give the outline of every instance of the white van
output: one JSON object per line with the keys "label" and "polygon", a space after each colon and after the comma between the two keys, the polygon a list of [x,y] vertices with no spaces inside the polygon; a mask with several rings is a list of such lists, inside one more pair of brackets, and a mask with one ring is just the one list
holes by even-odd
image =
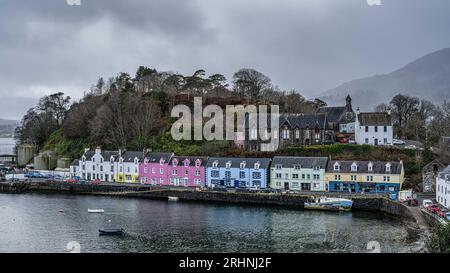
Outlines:
{"label": "white van", "polygon": [[433,204],[433,202],[432,201],[428,199],[424,199],[422,203],[423,207],[425,207],[425,208]]}

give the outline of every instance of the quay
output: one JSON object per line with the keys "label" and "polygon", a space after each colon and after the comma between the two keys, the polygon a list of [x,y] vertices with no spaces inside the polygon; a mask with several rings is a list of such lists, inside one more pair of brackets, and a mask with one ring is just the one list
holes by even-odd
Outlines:
{"label": "quay", "polygon": [[180,201],[213,202],[256,205],[265,205],[280,206],[303,209],[305,201],[313,195],[318,196],[318,195],[332,197],[348,198],[353,200],[353,210],[381,212],[411,221],[415,224],[419,222],[409,208],[398,202],[392,200],[382,195],[369,194],[331,193],[290,193],[286,194],[282,193],[268,193],[240,192],[209,190],[197,190],[185,188],[173,188],[157,187],[149,185],[117,183],[104,183],[95,185],[91,184],[79,184],[63,182],[29,180],[24,182],[0,182],[0,193],[8,193],[17,194],[30,192],[33,193],[53,193],[86,194],[92,195],[143,198],[167,200],[169,196],[178,197]]}

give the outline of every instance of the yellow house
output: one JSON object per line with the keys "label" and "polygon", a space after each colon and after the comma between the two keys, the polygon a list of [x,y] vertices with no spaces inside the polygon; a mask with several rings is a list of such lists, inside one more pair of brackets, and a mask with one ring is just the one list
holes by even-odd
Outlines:
{"label": "yellow house", "polygon": [[139,183],[139,165],[142,161],[144,156],[144,152],[132,151],[127,151],[123,153],[121,151],[119,156],[116,160],[114,177],[116,182],[121,183]]}
{"label": "yellow house", "polygon": [[351,161],[329,160],[326,172],[327,187],[329,192],[360,192],[383,193],[396,193],[401,190],[404,179],[404,169],[402,161],[393,161],[389,162],[383,161]]}

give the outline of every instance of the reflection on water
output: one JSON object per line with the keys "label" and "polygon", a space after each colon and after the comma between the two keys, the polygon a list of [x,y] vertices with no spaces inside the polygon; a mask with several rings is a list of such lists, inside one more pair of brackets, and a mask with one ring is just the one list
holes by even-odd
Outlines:
{"label": "reflection on water", "polygon": [[15,142],[13,138],[0,138],[0,154],[13,154],[14,150]]}
{"label": "reflection on water", "polygon": [[[44,195],[38,194],[0,195],[0,252],[66,252],[66,244],[74,240],[80,243],[82,252],[365,252],[367,243],[372,240],[380,242],[383,252],[408,252],[412,244],[406,240],[407,232],[400,222],[377,214],[359,213],[335,213],[291,210],[275,208],[238,206],[232,205],[156,201],[152,200],[68,195]],[[122,227],[127,231],[124,237],[100,237],[97,230],[103,227],[111,228]],[[105,208],[105,214],[87,214],[88,208]]]}

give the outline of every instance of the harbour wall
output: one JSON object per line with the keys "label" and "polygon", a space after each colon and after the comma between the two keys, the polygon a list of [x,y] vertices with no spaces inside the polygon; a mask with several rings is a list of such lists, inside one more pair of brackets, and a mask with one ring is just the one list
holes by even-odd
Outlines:
{"label": "harbour wall", "polygon": [[[187,189],[173,189],[157,188],[146,185],[132,184],[102,184],[98,185],[86,184],[74,184],[62,182],[30,182],[0,183],[0,193],[11,193],[16,194],[28,192],[52,192],[96,195],[109,196],[160,199],[167,200],[169,196],[178,197],[181,201],[213,202],[258,205],[268,205],[290,207],[303,209],[305,201],[312,196],[309,194],[292,194],[270,193],[225,192],[205,190],[200,191]],[[403,205],[382,196],[353,194],[354,195],[345,194],[319,193],[315,195],[326,195],[332,197],[339,197],[353,199],[353,210],[372,211],[376,211],[400,217],[409,220],[415,220],[409,209]]]}

